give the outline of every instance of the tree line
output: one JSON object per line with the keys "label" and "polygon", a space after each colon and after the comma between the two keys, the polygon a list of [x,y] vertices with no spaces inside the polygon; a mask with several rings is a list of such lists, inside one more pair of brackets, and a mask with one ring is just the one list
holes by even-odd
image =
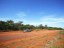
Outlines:
{"label": "tree line", "polygon": [[6,20],[8,21],[0,21],[0,31],[6,31],[15,30],[13,31],[18,30],[22,30],[29,29],[33,30],[38,29],[43,29],[56,30],[62,30],[62,28],[53,27],[49,27],[46,25],[44,26],[41,24],[37,26],[26,24],[27,25],[23,24],[23,22],[22,21],[16,22],[15,24],[15,22],[11,20]]}

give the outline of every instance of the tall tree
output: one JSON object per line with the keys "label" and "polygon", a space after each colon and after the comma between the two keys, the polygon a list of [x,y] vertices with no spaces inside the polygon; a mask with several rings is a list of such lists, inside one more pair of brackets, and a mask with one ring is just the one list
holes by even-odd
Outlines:
{"label": "tall tree", "polygon": [[39,29],[43,29],[44,27],[41,23],[38,27]]}

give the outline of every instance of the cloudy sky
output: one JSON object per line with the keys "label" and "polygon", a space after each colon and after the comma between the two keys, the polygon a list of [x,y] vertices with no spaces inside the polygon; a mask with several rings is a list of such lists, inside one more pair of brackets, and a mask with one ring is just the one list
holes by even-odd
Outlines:
{"label": "cloudy sky", "polygon": [[64,29],[64,0],[0,0],[0,20],[4,20],[4,21],[8,20],[12,20],[16,22],[21,21],[25,22],[23,23],[26,24],[30,24],[37,25],[41,24],[55,27],[63,27]]}

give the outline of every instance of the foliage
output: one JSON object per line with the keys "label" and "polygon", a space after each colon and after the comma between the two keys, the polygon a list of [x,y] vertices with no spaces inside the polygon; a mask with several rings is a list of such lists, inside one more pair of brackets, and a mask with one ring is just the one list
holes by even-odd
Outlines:
{"label": "foliage", "polygon": [[25,26],[22,21],[16,22],[15,24],[15,22],[11,20],[6,20],[8,21],[0,21],[0,31],[4,31],[13,30],[20,30],[29,29],[33,30],[36,29],[45,29],[54,30],[52,29],[57,30],[62,30],[62,28],[53,27],[49,27],[46,25],[44,26],[41,24],[37,26],[26,24]]}
{"label": "foliage", "polygon": [[53,27],[49,27],[46,29],[51,30],[63,30],[63,28]]}

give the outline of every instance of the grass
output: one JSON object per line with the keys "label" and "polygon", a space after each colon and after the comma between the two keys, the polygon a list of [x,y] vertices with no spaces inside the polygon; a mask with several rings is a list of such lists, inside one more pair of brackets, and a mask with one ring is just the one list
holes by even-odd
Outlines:
{"label": "grass", "polygon": [[20,46],[16,46],[16,48],[23,48]]}
{"label": "grass", "polygon": [[12,44],[17,44],[17,42],[12,42]]}
{"label": "grass", "polygon": [[[64,48],[64,45],[62,45],[58,46],[54,44],[50,47],[53,48]],[[57,36],[57,40],[59,41],[64,39],[60,36]],[[64,35],[64,30],[62,31],[60,31],[59,34]],[[55,39],[56,39],[56,38],[55,37]]]}
{"label": "grass", "polygon": [[54,45],[50,48],[60,48],[58,46]]}
{"label": "grass", "polygon": [[58,33],[60,34],[64,34],[64,30],[63,30]]}
{"label": "grass", "polygon": [[56,45],[52,45],[51,48],[64,48],[64,45],[58,46]]}

